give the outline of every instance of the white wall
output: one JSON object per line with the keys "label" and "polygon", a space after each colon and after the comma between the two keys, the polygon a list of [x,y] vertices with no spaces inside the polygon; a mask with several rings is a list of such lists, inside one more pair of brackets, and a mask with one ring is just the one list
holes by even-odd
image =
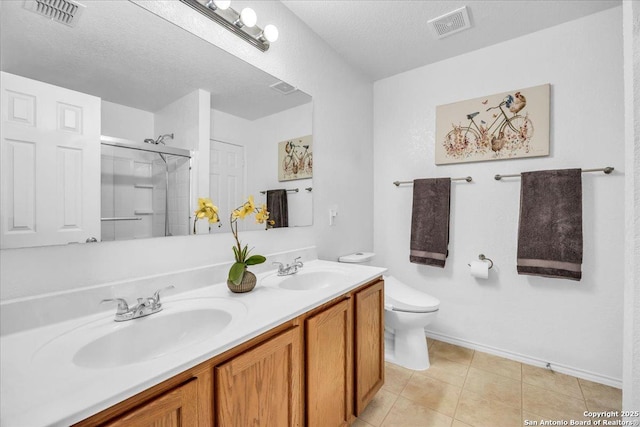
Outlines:
{"label": "white wall", "polygon": [[[156,135],[173,134],[174,139],[165,138],[165,143],[170,146],[191,150],[194,154],[192,165],[192,184],[191,189],[193,206],[195,206],[195,200],[202,194],[208,194],[209,184],[209,164],[208,160],[210,143],[210,93],[204,90],[199,89],[184,96],[161,109],[155,113],[154,129]],[[199,158],[203,158],[202,163]]]}
{"label": "white wall", "polygon": [[[622,377],[624,165],[621,7],[378,81],[374,86],[374,220],[374,247],[377,263],[388,267],[393,275],[441,300],[439,318],[428,330],[447,338],[535,362],[549,362],[557,369],[569,370],[576,375],[618,385]],[[434,166],[435,109],[438,105],[551,82],[551,156],[541,158]],[[515,266],[520,185],[517,179],[494,181],[494,173],[509,174],[528,170],[602,167],[610,165],[616,167],[614,175],[583,174],[584,253],[583,278],[580,282],[517,275]],[[428,177],[472,175],[474,182],[452,184],[450,253],[444,270],[408,262],[412,193],[411,186],[394,187],[392,181]],[[469,276],[467,264],[482,252],[496,263],[488,281],[477,280]]]}
{"label": "white wall", "polygon": [[126,139],[138,142],[142,142],[148,138],[155,139],[157,136],[154,131],[154,117],[153,113],[138,109],[101,100],[101,135]]}
{"label": "white wall", "polygon": [[624,314],[625,320],[624,343],[624,369],[623,410],[635,410],[640,407],[640,261],[640,201],[640,3],[625,0],[623,7],[625,106],[625,123],[626,165],[627,173],[625,183],[626,202],[625,207],[625,222],[626,226],[625,239],[625,306]]}

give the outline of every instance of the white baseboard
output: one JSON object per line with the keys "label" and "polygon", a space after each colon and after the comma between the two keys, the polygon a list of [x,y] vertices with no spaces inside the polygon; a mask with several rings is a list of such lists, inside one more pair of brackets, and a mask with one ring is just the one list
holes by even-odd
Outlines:
{"label": "white baseboard", "polygon": [[548,363],[553,371],[569,375],[594,382],[603,384],[617,388],[622,390],[622,380],[617,378],[606,376],[569,366],[558,364],[533,357],[493,347],[462,339],[457,338],[431,331],[425,330],[425,335],[430,338],[456,345],[462,347],[480,351],[508,359],[535,366],[546,368]]}

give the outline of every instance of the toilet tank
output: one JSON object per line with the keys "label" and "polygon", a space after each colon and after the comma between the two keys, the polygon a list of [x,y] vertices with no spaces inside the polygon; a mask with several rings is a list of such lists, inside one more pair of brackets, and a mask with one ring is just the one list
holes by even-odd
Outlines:
{"label": "toilet tank", "polygon": [[372,260],[376,253],[366,252],[357,252],[352,254],[342,256],[338,258],[338,262],[349,263],[354,263],[366,265],[370,265]]}

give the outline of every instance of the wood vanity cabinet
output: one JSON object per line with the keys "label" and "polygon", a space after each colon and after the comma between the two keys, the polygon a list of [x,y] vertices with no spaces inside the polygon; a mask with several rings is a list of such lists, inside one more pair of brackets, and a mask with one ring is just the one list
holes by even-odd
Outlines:
{"label": "wood vanity cabinet", "polygon": [[134,396],[79,423],[75,426],[158,426],[245,427],[250,425],[272,427],[348,427],[363,410],[384,383],[384,307],[383,280],[377,279],[278,326],[232,349]]}
{"label": "wood vanity cabinet", "polygon": [[369,286],[354,293],[355,336],[354,372],[355,378],[355,416],[360,415],[383,384],[385,367],[384,362],[384,282],[381,280]]}
{"label": "wood vanity cabinet", "polygon": [[259,426],[300,426],[301,412],[300,398],[301,394],[300,337],[299,327],[296,326],[233,358],[215,368],[215,392],[216,426],[222,427]]}
{"label": "wood vanity cabinet", "polygon": [[198,406],[197,379],[193,379],[185,384],[178,387],[162,395],[132,411],[105,424],[105,426],[112,427],[120,427],[136,425],[139,426],[177,427],[186,426],[194,426],[198,425]]}
{"label": "wood vanity cabinet", "polygon": [[305,352],[305,366],[306,394],[305,398],[306,416],[306,425],[310,427],[349,426],[352,419],[353,409],[353,322],[351,298],[347,297],[341,301],[312,315],[305,320],[306,345]]}

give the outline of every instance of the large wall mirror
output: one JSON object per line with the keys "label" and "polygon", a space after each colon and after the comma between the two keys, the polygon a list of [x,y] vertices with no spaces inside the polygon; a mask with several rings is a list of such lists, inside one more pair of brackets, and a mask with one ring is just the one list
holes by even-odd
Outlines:
{"label": "large wall mirror", "polygon": [[[210,197],[220,209],[222,227],[197,226],[196,233],[229,233],[228,214],[251,194],[257,204],[268,203],[278,217],[276,228],[312,225],[312,161],[313,145],[311,97],[269,75],[131,2],[88,1],[72,26],[42,16],[28,6],[33,2],[0,2],[1,83],[2,107],[1,237],[2,249],[190,234],[194,233],[193,213],[198,197]],[[246,229],[265,228],[249,221],[241,225]]]}

